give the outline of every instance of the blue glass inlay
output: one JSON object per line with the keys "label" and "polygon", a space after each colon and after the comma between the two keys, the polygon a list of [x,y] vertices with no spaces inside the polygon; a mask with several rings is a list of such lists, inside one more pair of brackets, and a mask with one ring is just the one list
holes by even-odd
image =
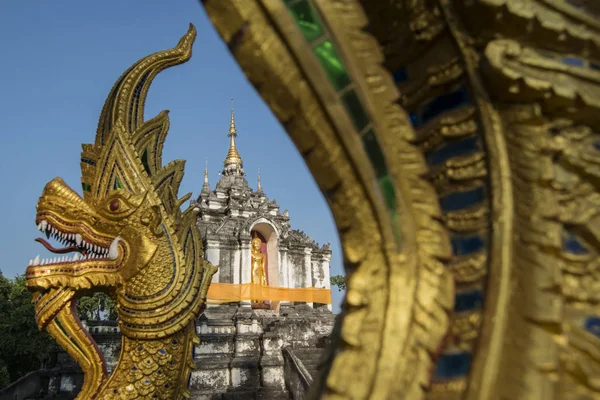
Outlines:
{"label": "blue glass inlay", "polygon": [[456,157],[474,153],[479,150],[479,140],[477,136],[473,136],[460,141],[449,143],[430,152],[427,156],[427,160],[430,165],[436,165],[444,162],[453,157]]}
{"label": "blue glass inlay", "polygon": [[441,95],[424,105],[422,111],[421,117],[422,123],[426,122],[442,113],[456,108],[466,103],[469,98],[467,88],[463,85],[461,88],[453,92]]}
{"label": "blue glass inlay", "polygon": [[459,352],[461,353],[442,354],[439,358],[435,370],[435,378],[440,379],[451,379],[464,376],[468,373],[472,360],[472,355],[468,352]]}
{"label": "blue glass inlay", "polygon": [[572,66],[580,67],[584,67],[584,60],[574,57],[563,57],[561,60],[562,63]]}
{"label": "blue glass inlay", "polygon": [[481,186],[467,191],[455,192],[447,195],[440,198],[440,206],[444,212],[452,212],[471,207],[482,202],[485,198],[485,194],[483,186]]}
{"label": "blue glass inlay", "polygon": [[458,293],[455,298],[455,303],[454,312],[460,312],[476,310],[481,308],[483,304],[483,296],[481,290],[476,289],[465,292]]}
{"label": "blue glass inlay", "polygon": [[578,8],[584,8],[585,6],[586,5],[582,3],[581,0],[567,0],[567,4],[568,3],[572,6]]}
{"label": "blue glass inlay", "polygon": [[586,319],[584,323],[584,328],[589,332],[600,338],[600,318],[596,316],[591,316],[587,318]]}
{"label": "blue glass inlay", "polygon": [[453,250],[453,255],[458,256],[466,255],[477,252],[483,249],[485,245],[485,241],[481,235],[475,234],[477,235],[463,236],[451,236],[451,243]]}
{"label": "blue glass inlay", "polygon": [[393,72],[393,78],[396,83],[403,82],[407,81],[408,79],[407,72],[405,67],[402,67]]}
{"label": "blue glass inlay", "polygon": [[166,353],[167,352],[163,349],[160,349],[159,352],[161,355],[165,355]]}
{"label": "blue glass inlay", "polygon": [[410,120],[414,127],[416,127],[420,126],[420,121],[418,115],[415,113],[411,113],[409,116]]}
{"label": "blue glass inlay", "polygon": [[578,238],[568,231],[564,231],[563,236],[563,248],[566,252],[577,255],[584,255],[589,253],[585,245],[580,242]]}

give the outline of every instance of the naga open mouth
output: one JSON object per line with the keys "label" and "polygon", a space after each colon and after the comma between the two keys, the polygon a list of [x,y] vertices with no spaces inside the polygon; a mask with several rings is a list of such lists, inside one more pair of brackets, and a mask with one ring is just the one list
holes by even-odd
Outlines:
{"label": "naga open mouth", "polygon": [[119,281],[120,275],[113,273],[121,267],[126,249],[123,242],[119,236],[112,238],[96,232],[85,223],[69,222],[52,212],[41,212],[36,219],[38,229],[44,233],[47,239],[56,241],[61,244],[53,246],[50,242],[43,238],[34,239],[51,252],[60,256],[41,259],[40,254],[30,261],[26,271],[27,287],[32,291],[44,290],[54,287],[69,287],[75,290],[86,289],[94,285],[114,286]]}
{"label": "naga open mouth", "polygon": [[51,252],[57,254],[75,253],[72,258],[66,256],[49,259],[40,259],[39,255],[30,261],[29,266],[49,265],[79,262],[93,259],[104,260],[116,260],[119,254],[118,245],[120,238],[116,237],[107,247],[103,243],[97,244],[93,242],[95,238],[84,239],[80,233],[69,233],[63,232],[50,224],[47,220],[42,220],[38,225],[38,230],[43,231],[48,239],[52,238],[58,241],[67,247],[59,248],[53,247],[49,242],[42,238],[34,239]]}

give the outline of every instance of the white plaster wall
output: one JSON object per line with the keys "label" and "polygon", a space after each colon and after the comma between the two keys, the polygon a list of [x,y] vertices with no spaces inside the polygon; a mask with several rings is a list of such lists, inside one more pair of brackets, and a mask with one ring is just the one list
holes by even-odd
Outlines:
{"label": "white plaster wall", "polygon": [[231,382],[233,387],[239,387],[245,384],[248,380],[248,374],[246,369],[242,368],[232,367],[231,370]]}
{"label": "white plaster wall", "polygon": [[244,240],[241,245],[241,261],[238,265],[238,271],[233,275],[237,277],[237,282],[234,279],[234,283],[247,283],[251,283],[251,247],[250,240]]}
{"label": "white plaster wall", "polygon": [[[207,243],[205,251],[205,259],[214,265],[218,266],[220,262],[220,253],[219,242],[210,240]],[[219,278],[220,274],[220,269],[217,269],[217,272],[213,275],[212,282],[216,283],[220,282]]]}
{"label": "white plaster wall", "polygon": [[195,351],[197,355],[208,354],[230,353],[234,350],[231,347],[231,343],[228,341],[203,341],[198,345],[196,345],[196,349]]}
{"label": "white plaster wall", "polygon": [[263,386],[267,386],[270,388],[275,388],[281,390],[285,390],[284,370],[282,366],[264,366],[262,369],[262,382]]}
{"label": "white plaster wall", "polygon": [[195,389],[224,389],[231,385],[230,372],[228,368],[212,369],[196,370],[192,371],[190,379],[190,388]]}

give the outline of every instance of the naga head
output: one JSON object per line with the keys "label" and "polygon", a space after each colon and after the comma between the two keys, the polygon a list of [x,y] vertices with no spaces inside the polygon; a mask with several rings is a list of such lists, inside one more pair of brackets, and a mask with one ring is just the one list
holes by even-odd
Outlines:
{"label": "naga head", "polygon": [[34,295],[37,322],[40,328],[45,328],[79,363],[86,373],[83,392],[94,390],[106,376],[101,356],[93,341],[80,325],[74,308],[76,296],[97,291],[109,292],[116,300],[120,329],[125,336],[135,339],[157,339],[175,333],[194,320],[201,311],[214,268],[203,261],[202,243],[195,225],[195,218],[193,209],[182,212],[179,207],[191,196],[177,197],[185,163],[181,159],[162,166],[162,149],[169,125],[168,112],[164,111],[148,121],[144,121],[144,103],[151,82],[160,71],[189,60],[196,33],[195,27],[191,26],[174,49],[156,53],[138,61],[121,76],[110,92],[101,114],[94,145],[83,145],[81,160],[83,198],[58,177],[46,184],[38,203],[35,223],[48,239],[54,239],[62,244],[53,246],[44,238],[36,239],[58,257],[45,260],[36,257],[27,268],[27,287]]}

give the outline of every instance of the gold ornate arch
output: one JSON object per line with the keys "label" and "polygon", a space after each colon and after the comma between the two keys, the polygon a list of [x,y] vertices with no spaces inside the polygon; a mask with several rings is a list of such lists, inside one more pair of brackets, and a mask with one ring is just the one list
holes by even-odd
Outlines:
{"label": "gold ornate arch", "polygon": [[597,267],[600,251],[599,154],[600,111],[600,8],[592,0],[370,0],[203,0],[204,7],[239,64],[294,141],[331,208],[343,246],[348,289],[327,370],[315,386],[313,395],[331,398],[462,398],[467,399],[600,398],[596,376],[600,373],[600,278]]}
{"label": "gold ornate arch", "polygon": [[316,53],[301,32],[283,1],[210,1],[205,3],[206,10],[242,68],[281,122],[304,158],[332,211],[342,243],[349,289],[343,304],[343,318],[339,331],[339,352],[331,365],[332,372],[316,391],[349,398],[414,398],[430,380],[433,354],[438,352],[449,323],[448,313],[453,305],[453,281],[442,261],[451,257],[450,243],[440,220],[441,214],[434,189],[423,176],[427,170],[422,154],[412,143],[415,138],[408,116],[396,103],[398,95],[390,75],[381,66],[382,55],[373,39],[362,31],[367,21],[361,10],[354,2],[346,2],[345,10],[336,14],[329,8],[339,6],[337,2],[318,1],[313,4],[324,9],[322,29],[327,29]]}

